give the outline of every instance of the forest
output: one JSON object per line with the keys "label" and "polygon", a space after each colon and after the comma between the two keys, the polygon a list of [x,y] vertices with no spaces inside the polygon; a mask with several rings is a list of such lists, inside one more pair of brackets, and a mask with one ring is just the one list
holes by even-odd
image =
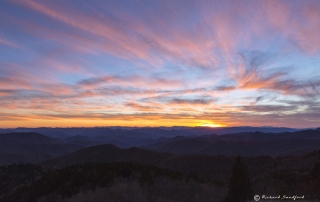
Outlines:
{"label": "forest", "polygon": [[191,202],[196,201],[212,201],[221,202],[244,201],[252,200],[254,195],[292,196],[297,195],[309,200],[320,200],[320,163],[316,162],[309,170],[302,170],[298,171],[290,168],[274,172],[270,174],[253,174],[242,157],[239,156],[234,159],[234,163],[230,171],[229,180],[223,181],[204,176],[201,172],[189,172],[169,169],[156,166],[130,162],[113,162],[109,163],[105,162],[79,164],[61,167],[43,166],[32,164],[13,164],[0,167],[0,200],[5,202],[24,201],[28,202],[61,201],[135,201],[146,202],[150,201],[169,202],[187,201]]}

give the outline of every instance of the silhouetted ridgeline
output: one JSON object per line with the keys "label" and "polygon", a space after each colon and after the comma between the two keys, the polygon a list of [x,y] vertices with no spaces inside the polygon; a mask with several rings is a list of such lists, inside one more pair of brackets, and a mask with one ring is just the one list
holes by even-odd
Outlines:
{"label": "silhouetted ridgeline", "polygon": [[119,127],[95,127],[91,128],[27,128],[5,129],[0,129],[0,133],[23,132],[34,132],[42,134],[52,138],[58,138],[62,141],[67,143],[70,142],[77,141],[85,146],[92,146],[98,144],[103,144],[107,143],[117,145],[117,146],[126,148],[134,146],[141,146],[153,143],[153,142],[162,137],[170,138],[178,136],[184,136],[188,137],[195,136],[200,136],[214,134],[222,135],[222,134],[246,132],[253,132],[258,131],[268,133],[272,133],[291,132],[298,131],[298,129],[288,128],[266,127],[231,127],[221,128],[199,127],[155,127],[151,128]]}
{"label": "silhouetted ridgeline", "polygon": [[[162,152],[167,152],[180,155],[191,154],[222,155],[241,155],[245,156],[262,155],[277,156],[300,155],[320,148],[320,134],[319,130],[307,130],[292,132],[274,133],[248,132],[220,135],[210,134],[204,135],[202,134],[214,131],[213,129],[203,128],[182,128],[178,129],[148,128],[121,129],[113,128],[83,128],[82,132],[80,128],[60,129],[40,128],[36,130],[45,132],[50,135],[56,134],[65,135],[60,131],[69,132],[67,136],[55,139],[35,132],[20,132],[0,134],[0,164],[24,162],[36,163],[42,160],[72,152],[85,147],[104,144],[113,144],[123,148],[127,148],[134,146]],[[225,131],[245,129],[254,129],[252,128],[241,127],[237,128],[226,128]],[[280,130],[279,128],[263,128],[261,129]],[[68,135],[76,133],[74,137]],[[180,136],[173,136],[178,134]]]}
{"label": "silhouetted ridgeline", "polygon": [[[110,197],[111,201],[130,200],[127,198],[133,198],[137,201],[222,201],[228,189],[227,187],[235,160],[235,155],[241,154],[244,164],[248,166],[248,172],[254,194],[283,195],[305,195],[307,199],[314,199],[319,195],[320,179],[318,174],[320,159],[319,129],[279,133],[248,132],[222,135],[215,135],[163,137],[155,139],[153,143],[143,148],[134,147],[130,148],[121,148],[111,144],[99,145],[83,148],[84,145],[97,144],[88,136],[78,136],[68,137],[63,140],[51,138],[37,133],[14,133],[0,134],[0,163],[7,164],[14,162],[41,162],[37,165],[23,164],[0,166],[0,189],[2,189],[0,201],[19,201],[19,199],[28,199],[28,201],[83,201],[94,198],[98,201]],[[142,134],[138,132],[131,137],[127,134],[121,137],[129,137],[136,141]],[[76,141],[89,144],[75,144]],[[99,139],[105,137],[94,137]]]}
{"label": "silhouetted ridgeline", "polygon": [[86,136],[89,134],[92,136],[98,136],[112,134],[118,134],[116,135],[126,134],[129,132],[136,133],[142,135],[149,135],[151,134],[157,138],[160,137],[172,137],[182,135],[188,136],[195,135],[217,134],[219,135],[231,133],[249,132],[253,132],[258,131],[268,133],[272,133],[291,132],[298,131],[299,129],[280,127],[256,127],[244,126],[242,127],[224,127],[220,128],[202,127],[94,127],[88,128],[84,127],[64,128],[48,128],[44,127],[38,128],[26,128],[0,129],[0,133],[21,132],[35,132],[43,134],[50,137],[57,138],[61,138],[70,137],[78,135],[82,136]]}
{"label": "silhouetted ridgeline", "polygon": [[26,133],[10,133],[0,134],[0,165],[22,162],[31,163],[36,163],[52,157],[63,155],[75,151],[84,147],[79,145],[73,144],[67,144],[55,139],[45,136],[41,134],[30,132]]}
{"label": "silhouetted ridgeline", "polygon": [[[37,163],[46,159],[67,154],[82,148],[95,145],[108,144],[116,144],[127,148],[128,145],[143,145],[141,148],[180,155],[193,154],[218,155],[225,155],[232,156],[236,155],[249,156],[257,156],[262,155],[275,156],[284,156],[301,155],[320,148],[320,130],[306,130],[293,132],[273,133],[249,132],[221,135],[183,136],[178,136],[171,138],[163,137],[152,139],[146,137],[153,137],[152,135],[142,134],[141,131],[153,131],[161,135],[160,130],[167,131],[163,129],[146,128],[133,133],[127,130],[121,129],[115,129],[115,134],[111,133],[101,136],[82,136],[78,135],[70,137],[55,139],[33,132],[25,132],[0,134],[0,165],[23,162],[28,163]],[[113,130],[108,128],[109,132]]]}
{"label": "silhouetted ridgeline", "polygon": [[250,132],[221,135],[211,135],[196,137],[186,137],[182,136],[173,138],[164,138],[155,143],[145,146],[144,148],[162,152],[167,152],[180,155],[193,154],[218,155],[228,155],[257,156],[261,155],[276,156],[287,156],[304,154],[320,148],[320,129],[314,130],[306,130],[294,132],[274,133]]}

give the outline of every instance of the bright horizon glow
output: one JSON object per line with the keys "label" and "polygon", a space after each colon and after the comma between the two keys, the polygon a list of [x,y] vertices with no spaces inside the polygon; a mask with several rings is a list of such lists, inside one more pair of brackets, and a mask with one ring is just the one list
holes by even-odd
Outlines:
{"label": "bright horizon glow", "polygon": [[227,127],[225,125],[219,124],[202,124],[204,125],[200,125],[200,127],[209,127],[214,128],[223,127]]}
{"label": "bright horizon glow", "polygon": [[221,127],[227,127],[227,125],[218,123],[210,122],[206,120],[198,120],[198,123],[194,126],[198,127],[196,126],[201,127],[208,127],[212,128]]}
{"label": "bright horizon glow", "polygon": [[289,0],[271,0],[213,1],[199,0],[155,1],[125,0],[111,1],[93,0],[89,2],[81,0],[73,1],[27,0],[5,0],[0,2],[0,82],[0,128],[31,127],[72,127],[117,126],[144,127],[149,126],[228,127],[245,125],[304,128],[319,128],[320,106],[320,2],[316,0],[293,1]]}

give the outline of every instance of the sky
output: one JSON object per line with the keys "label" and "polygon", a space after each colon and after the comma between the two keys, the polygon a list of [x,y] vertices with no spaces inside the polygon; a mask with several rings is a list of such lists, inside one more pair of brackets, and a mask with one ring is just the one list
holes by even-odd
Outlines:
{"label": "sky", "polygon": [[304,128],[320,126],[320,1],[276,0],[240,0],[226,1],[216,0],[93,0],[87,1],[73,0],[1,0],[0,5],[0,128],[23,127],[82,127],[105,126],[213,126],[266,126]]}

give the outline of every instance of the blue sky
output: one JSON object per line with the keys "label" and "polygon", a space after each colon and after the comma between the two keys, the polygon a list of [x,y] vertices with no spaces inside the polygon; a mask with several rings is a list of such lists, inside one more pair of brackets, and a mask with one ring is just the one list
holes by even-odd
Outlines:
{"label": "blue sky", "polygon": [[233,126],[246,125],[259,126],[318,127],[320,111],[319,95],[320,87],[320,22],[320,1],[244,1],[168,1],[54,1],[14,0],[0,2],[0,127],[79,126],[171,126],[175,125],[188,126]]}

